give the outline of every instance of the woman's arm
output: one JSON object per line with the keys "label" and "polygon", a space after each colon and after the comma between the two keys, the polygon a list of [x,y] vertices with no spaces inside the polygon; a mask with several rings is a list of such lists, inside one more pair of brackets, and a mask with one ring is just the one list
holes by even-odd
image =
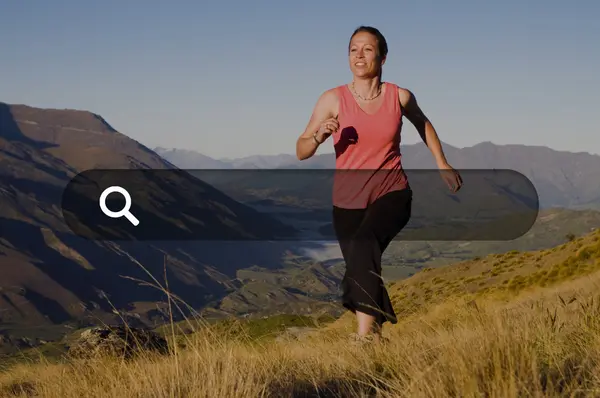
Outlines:
{"label": "woman's arm", "polygon": [[431,122],[429,120],[419,106],[414,95],[408,89],[399,88],[399,97],[404,113],[407,118],[415,127],[423,141],[430,150],[434,158],[438,168],[448,168],[449,165],[444,153],[442,146],[437,133]]}
{"label": "woman's arm", "polygon": [[322,125],[330,126],[332,132],[336,130],[337,120],[335,120],[337,115],[337,96],[333,90],[327,90],[318,99],[313,111],[310,119],[304,131],[297,140],[296,147],[296,155],[299,160],[304,160],[310,158],[316,153],[317,149],[329,136]]}
{"label": "woman's arm", "polygon": [[418,104],[414,95],[408,90],[399,87],[399,99],[404,111],[405,116],[416,128],[423,141],[430,150],[434,158],[438,168],[442,173],[442,177],[452,192],[457,192],[461,187],[463,182],[460,175],[448,162],[443,151],[443,149],[437,133],[432,124],[421,109]]}

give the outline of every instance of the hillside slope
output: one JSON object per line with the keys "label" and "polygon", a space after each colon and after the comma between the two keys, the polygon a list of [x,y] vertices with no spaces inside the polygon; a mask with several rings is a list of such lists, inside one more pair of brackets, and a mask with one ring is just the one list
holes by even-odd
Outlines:
{"label": "hillside slope", "polygon": [[511,298],[524,291],[541,287],[548,287],[578,277],[588,275],[600,269],[600,229],[597,228],[592,232],[551,248],[534,251],[513,251],[488,255],[484,257],[435,268],[427,268],[407,279],[392,283],[389,288],[389,293],[399,317],[407,316],[426,307],[446,301],[451,297],[466,296],[476,298],[480,296],[503,298]]}
{"label": "hillside slope", "polygon": [[600,228],[600,212],[591,210],[554,209],[541,209],[532,228],[522,236],[516,239],[507,241],[475,241],[463,242],[441,241],[426,242],[414,241],[407,242],[398,240],[391,243],[384,253],[383,260],[384,266],[402,266],[420,269],[426,266],[431,267],[449,264],[468,259],[506,252],[515,250],[524,251],[540,250],[557,246],[567,241],[569,235],[582,236],[597,228]]}
{"label": "hillside slope", "polygon": [[[147,273],[158,279],[168,278],[170,289],[195,309],[224,293],[227,288],[207,267],[216,267],[222,275],[234,275],[237,267],[257,263],[267,267],[276,266],[286,249],[283,245],[272,245],[269,254],[259,247],[247,246],[249,253],[231,252],[226,242],[104,242],[87,240],[74,235],[64,222],[61,210],[61,200],[65,185],[79,172],[90,169],[170,169],[174,167],[149,149],[115,130],[101,117],[87,111],[42,109],[21,105],[0,104],[0,274],[0,323],[4,326],[55,324],[72,321],[82,322],[119,321],[120,316],[114,313],[113,306],[134,322],[165,319],[161,306],[166,296],[155,288],[140,286],[139,280],[155,283]],[[267,239],[280,223],[241,204],[233,201],[209,185],[198,181],[194,195],[199,207],[208,202],[219,204],[212,210],[215,220],[203,226],[207,229],[229,230],[233,237],[249,231]],[[193,219],[171,214],[171,221],[186,228]]]}
{"label": "hillside slope", "polygon": [[[383,348],[352,344],[346,333],[355,328],[349,315],[323,328],[300,318],[293,322],[281,318],[225,323],[201,328],[186,336],[172,335],[170,327],[164,329],[174,349],[168,356],[144,355],[140,361],[124,361],[120,358],[101,357],[82,366],[77,363],[22,363],[0,374],[0,392],[8,396],[39,395],[54,397],[153,396],[162,396],[174,393],[196,396],[221,396],[235,397],[328,396],[432,397],[446,396],[485,397],[560,396],[596,396],[600,388],[600,311],[598,285],[600,281],[600,229],[548,250],[522,253],[510,252],[423,272],[391,287],[393,300],[401,319],[398,324],[385,329],[384,333],[390,340]],[[294,332],[280,333],[283,322],[295,323]],[[302,321],[311,326],[303,328]]]}

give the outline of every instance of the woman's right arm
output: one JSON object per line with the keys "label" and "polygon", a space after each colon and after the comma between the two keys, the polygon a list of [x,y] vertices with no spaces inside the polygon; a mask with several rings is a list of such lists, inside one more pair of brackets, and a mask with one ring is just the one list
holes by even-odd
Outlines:
{"label": "woman's right arm", "polygon": [[309,121],[304,131],[297,140],[296,149],[296,155],[299,160],[304,160],[310,158],[315,154],[317,149],[333,132],[337,131],[339,125],[337,121],[337,96],[333,90],[328,90],[321,95],[317,101]]}

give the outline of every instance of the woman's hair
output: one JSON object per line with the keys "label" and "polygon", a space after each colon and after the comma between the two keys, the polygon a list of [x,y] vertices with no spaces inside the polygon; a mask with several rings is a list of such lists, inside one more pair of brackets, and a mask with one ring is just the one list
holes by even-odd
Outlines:
{"label": "woman's hair", "polygon": [[[377,45],[379,58],[382,59],[386,57],[388,52],[388,48],[386,39],[379,30],[373,27],[369,26],[359,26],[353,33],[350,38],[350,42],[355,35],[361,32],[366,32],[371,34],[375,36],[377,40]],[[379,75],[379,80],[382,81],[382,71],[380,68]],[[350,44],[349,42],[348,51],[350,48]]]}
{"label": "woman's hair", "polygon": [[[353,37],[357,34],[361,32],[366,32],[371,34],[375,36],[377,40],[378,46],[378,52],[381,59],[387,56],[388,50],[387,42],[385,38],[378,29],[370,26],[359,26],[353,33],[350,38],[350,42]],[[350,43],[349,46],[350,48]]]}

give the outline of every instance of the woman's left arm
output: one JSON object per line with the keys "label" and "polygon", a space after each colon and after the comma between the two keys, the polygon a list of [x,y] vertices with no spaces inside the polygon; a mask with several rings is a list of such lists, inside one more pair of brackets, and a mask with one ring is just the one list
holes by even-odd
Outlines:
{"label": "woman's left arm", "polygon": [[443,149],[437,133],[431,122],[420,108],[413,93],[406,89],[399,88],[399,98],[404,114],[407,118],[415,127],[418,133],[425,144],[430,150],[439,169],[445,169],[450,167],[443,151]]}
{"label": "woman's left arm", "polygon": [[456,192],[462,187],[462,179],[460,175],[448,162],[443,151],[443,149],[437,133],[431,122],[420,108],[413,93],[406,89],[399,88],[399,100],[403,110],[404,114],[407,118],[415,127],[424,143],[430,150],[435,160],[437,166],[442,172],[442,177],[452,191]]}

